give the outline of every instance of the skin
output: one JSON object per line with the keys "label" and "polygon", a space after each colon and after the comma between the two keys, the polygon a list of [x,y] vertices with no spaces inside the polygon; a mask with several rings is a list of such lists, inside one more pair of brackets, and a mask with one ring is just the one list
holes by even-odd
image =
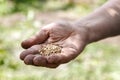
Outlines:
{"label": "skin", "polygon": [[[99,41],[99,40],[110,37],[120,35],[120,0],[111,0],[109,1],[101,7],[93,12],[87,16],[81,19],[71,23],[69,22],[63,21],[55,22],[43,27],[37,34],[30,38],[22,42],[21,46],[25,49],[20,55],[20,59],[24,61],[25,64],[30,65],[46,67],[51,68],[55,68],[59,66],[61,64],[66,63],[72,60],[78,56],[84,49],[87,45],[93,42]],[[63,47],[62,50],[63,51],[59,54],[48,56],[40,56],[38,50],[41,49],[41,48],[43,44],[47,44],[50,43],[58,44]]]}

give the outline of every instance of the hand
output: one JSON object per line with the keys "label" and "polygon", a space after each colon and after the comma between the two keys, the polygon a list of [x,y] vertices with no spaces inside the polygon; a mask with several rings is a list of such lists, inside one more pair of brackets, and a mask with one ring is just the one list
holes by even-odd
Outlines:
{"label": "hand", "polygon": [[[88,42],[87,43],[88,37],[87,30],[83,27],[78,26],[65,22],[60,22],[56,23],[53,23],[46,26],[41,29],[40,32],[31,38],[26,40],[22,42],[22,47],[26,49],[26,50],[22,52],[20,56],[21,60],[23,60],[25,64],[29,65],[40,66],[44,67],[55,68],[61,64],[66,63],[72,60],[78,56],[82,51]],[[48,56],[43,56],[39,55],[39,54],[38,50],[41,49],[42,45],[47,44],[49,43],[52,43],[57,44],[61,46],[62,46],[62,50],[60,54],[56,54]]]}

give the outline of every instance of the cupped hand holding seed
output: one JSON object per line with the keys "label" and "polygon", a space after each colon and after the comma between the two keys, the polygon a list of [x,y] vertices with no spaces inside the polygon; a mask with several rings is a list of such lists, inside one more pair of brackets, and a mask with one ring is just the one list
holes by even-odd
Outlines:
{"label": "cupped hand holding seed", "polygon": [[20,55],[21,60],[23,60],[25,64],[30,65],[46,67],[51,68],[55,68],[59,66],[61,64],[66,63],[72,60],[78,56],[82,51],[86,45],[87,43],[88,36],[87,31],[84,27],[79,27],[73,24],[66,22],[64,22],[60,21],[62,22],[53,23],[46,26],[41,29],[40,32],[33,36],[33,37],[26,40],[22,42],[22,47],[25,49]]}

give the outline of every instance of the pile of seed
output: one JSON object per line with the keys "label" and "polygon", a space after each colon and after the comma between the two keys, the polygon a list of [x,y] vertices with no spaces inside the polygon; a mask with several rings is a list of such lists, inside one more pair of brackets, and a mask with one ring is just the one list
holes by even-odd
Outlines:
{"label": "pile of seed", "polygon": [[48,45],[43,45],[42,49],[39,50],[40,55],[47,56],[51,55],[52,54],[62,53],[61,52],[62,47],[58,46],[60,45],[50,44],[46,44]]}

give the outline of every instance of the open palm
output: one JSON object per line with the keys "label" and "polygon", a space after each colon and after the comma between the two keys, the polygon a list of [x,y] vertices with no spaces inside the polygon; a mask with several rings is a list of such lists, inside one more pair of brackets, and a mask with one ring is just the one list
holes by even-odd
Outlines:
{"label": "open palm", "polygon": [[[41,29],[40,32],[31,38],[26,40],[22,42],[22,47],[25,48],[25,51],[22,52],[20,56],[20,57],[25,63],[25,64],[37,66],[47,67],[51,68],[55,68],[61,64],[66,63],[72,60],[78,56],[82,51],[86,45],[87,44],[87,40],[88,36],[87,31],[83,28],[85,27],[78,27],[75,25],[70,24],[66,22],[61,22],[57,23],[53,23],[46,26]],[[48,43],[56,44],[62,46],[62,50],[60,54],[56,54],[48,56],[43,56],[39,55],[39,49],[41,49],[43,44],[50,44]]]}

